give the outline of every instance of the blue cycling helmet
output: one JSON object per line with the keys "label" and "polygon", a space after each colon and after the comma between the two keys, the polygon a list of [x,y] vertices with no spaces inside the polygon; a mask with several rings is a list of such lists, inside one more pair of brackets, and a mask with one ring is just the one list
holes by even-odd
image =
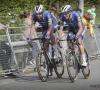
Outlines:
{"label": "blue cycling helmet", "polygon": [[61,7],[61,12],[63,13],[67,13],[73,10],[71,6],[69,5],[65,5]]}
{"label": "blue cycling helmet", "polygon": [[44,9],[43,5],[37,5],[36,7],[35,5],[34,12],[37,14],[39,14],[43,12],[44,10]]}

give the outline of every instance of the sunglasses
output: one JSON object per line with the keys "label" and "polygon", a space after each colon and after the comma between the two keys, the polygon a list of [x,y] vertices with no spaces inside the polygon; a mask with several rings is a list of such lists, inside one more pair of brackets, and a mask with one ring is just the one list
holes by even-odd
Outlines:
{"label": "sunglasses", "polygon": [[64,12],[63,15],[69,14],[69,10],[68,12]]}
{"label": "sunglasses", "polygon": [[42,13],[43,12],[39,13],[36,13],[36,15],[41,15]]}

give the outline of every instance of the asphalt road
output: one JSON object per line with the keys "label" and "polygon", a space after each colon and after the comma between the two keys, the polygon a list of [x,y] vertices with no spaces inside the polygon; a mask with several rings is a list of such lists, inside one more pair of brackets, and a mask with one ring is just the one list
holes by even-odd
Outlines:
{"label": "asphalt road", "polygon": [[65,68],[65,72],[63,78],[58,78],[55,74],[55,72],[53,76],[49,77],[49,78],[47,82],[42,82],[39,78],[37,72],[36,72],[29,74],[22,75],[22,77],[20,78],[1,78],[0,81],[0,90],[100,90],[100,60],[99,58],[95,60],[91,60],[91,73],[89,78],[87,79],[85,79],[83,75],[81,74],[83,73],[79,73],[78,81],[74,83],[71,82],[67,73],[66,66]]}

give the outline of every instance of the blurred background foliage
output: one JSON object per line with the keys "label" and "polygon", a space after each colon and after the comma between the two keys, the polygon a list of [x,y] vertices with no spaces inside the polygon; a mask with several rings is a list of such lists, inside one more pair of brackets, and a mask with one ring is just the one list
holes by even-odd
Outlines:
{"label": "blurred background foliage", "polygon": [[[29,10],[33,13],[34,10],[34,6],[38,3],[40,2],[43,6],[44,4],[45,10],[50,10],[50,4],[54,1],[56,1],[54,0],[0,0],[0,23],[5,24],[9,24],[11,26],[22,26],[23,19],[22,21],[22,18],[21,20],[19,16],[21,11],[28,10]],[[99,18],[100,14],[100,9],[99,4],[100,6],[100,0],[84,0],[84,11],[88,10],[92,4],[95,4],[96,6],[96,12],[97,16],[96,19],[96,23],[99,23],[100,17]],[[78,7],[78,0],[56,0],[59,4],[59,8],[60,7],[63,5],[68,4],[72,5],[72,6],[74,9]],[[1,30],[0,32],[1,34]],[[60,13],[60,10],[59,11]]]}

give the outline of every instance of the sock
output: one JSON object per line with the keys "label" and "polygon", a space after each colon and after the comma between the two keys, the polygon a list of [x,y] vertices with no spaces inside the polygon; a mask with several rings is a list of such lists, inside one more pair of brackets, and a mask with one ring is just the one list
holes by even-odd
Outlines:
{"label": "sock", "polygon": [[54,51],[57,53],[55,54],[57,58],[58,56],[58,52],[57,45],[53,45]]}
{"label": "sock", "polygon": [[83,62],[86,62],[85,54],[82,54],[81,57]]}
{"label": "sock", "polygon": [[50,59],[51,57],[51,55],[49,51],[48,50],[47,54]]}
{"label": "sock", "polygon": [[57,49],[57,46],[55,45],[53,45],[54,50]]}

